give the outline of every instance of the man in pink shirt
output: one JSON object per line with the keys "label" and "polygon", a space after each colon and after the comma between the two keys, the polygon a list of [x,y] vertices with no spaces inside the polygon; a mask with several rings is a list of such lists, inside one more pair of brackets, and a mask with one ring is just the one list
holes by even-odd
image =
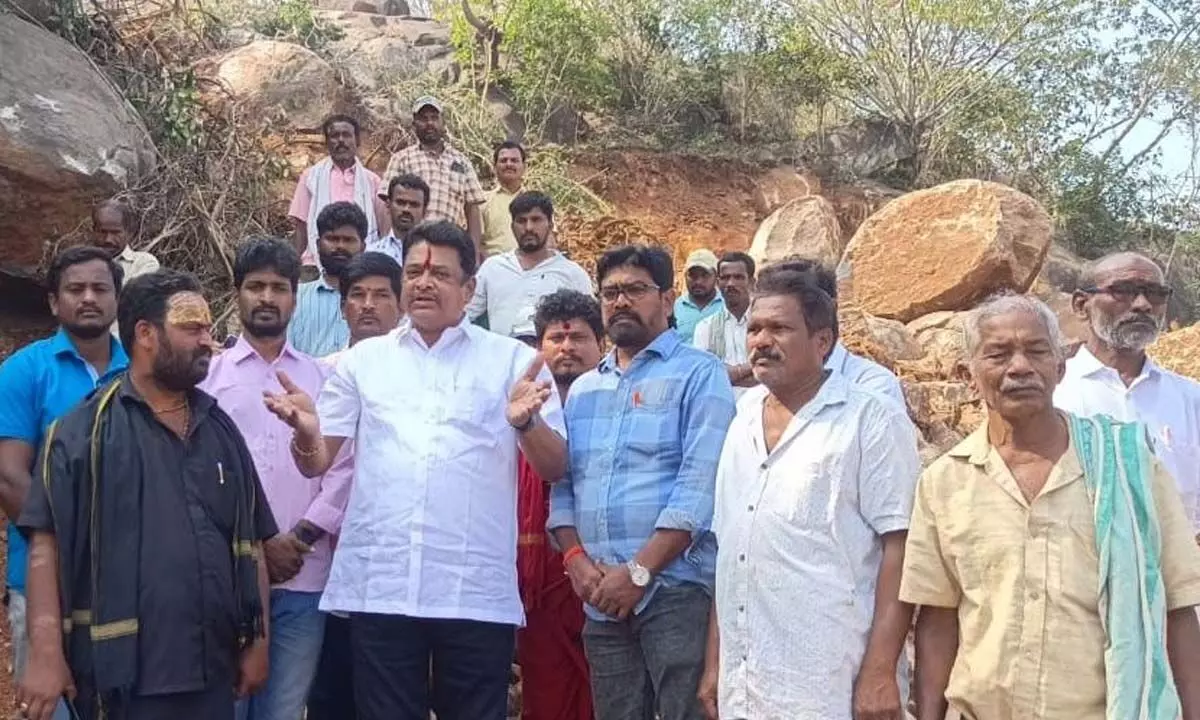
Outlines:
{"label": "man in pink shirt", "polygon": [[283,240],[256,238],[240,247],[233,267],[242,332],[234,346],[214,358],[201,388],[217,399],[222,409],[231,416],[247,443],[280,533],[264,544],[264,554],[272,586],[270,598],[270,675],[264,689],[239,705],[238,720],[295,720],[300,717],[320,657],[325,621],[317,606],[328,577],[332,558],[331,536],[339,531],[351,484],[351,465],[343,458],[322,476],[308,479],[299,472],[290,454],[291,430],[265,408],[262,391],[280,391],[277,373],[282,371],[307,392],[319,393],[325,373],[316,360],[293,349],[286,339],[286,328],[294,310],[301,266],[298,254]]}
{"label": "man in pink shirt", "polygon": [[368,234],[363,242],[369,243],[387,234],[391,227],[390,215],[386,205],[379,197],[381,178],[365,167],[357,157],[361,128],[354,118],[343,115],[332,115],[324,121],[322,128],[329,154],[327,158],[303,171],[300,177],[288,212],[294,229],[293,241],[305,265],[318,265],[316,219],[322,209],[331,203],[340,201],[351,202],[359,206],[368,217]]}

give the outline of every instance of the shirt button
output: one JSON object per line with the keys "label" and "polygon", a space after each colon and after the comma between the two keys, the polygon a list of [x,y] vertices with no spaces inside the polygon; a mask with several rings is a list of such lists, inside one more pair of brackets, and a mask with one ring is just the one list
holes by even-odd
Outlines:
{"label": "shirt button", "polygon": [[754,507],[752,504],[748,506],[748,511],[752,512],[754,511]]}
{"label": "shirt button", "polygon": [[746,558],[745,554],[740,554],[738,559],[742,562],[745,562]]}
{"label": "shirt button", "polygon": [[740,613],[744,613],[745,611],[745,607],[743,606],[739,606],[738,610]]}
{"label": "shirt button", "polygon": [[1029,596],[1031,600],[1035,601],[1039,600],[1040,596],[1040,595],[1036,590],[1029,592]]}

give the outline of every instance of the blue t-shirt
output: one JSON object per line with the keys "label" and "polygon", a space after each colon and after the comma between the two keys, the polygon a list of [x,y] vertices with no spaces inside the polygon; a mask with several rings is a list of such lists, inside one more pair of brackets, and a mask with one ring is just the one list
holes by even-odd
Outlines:
{"label": "blue t-shirt", "polygon": [[723,298],[719,293],[703,308],[698,307],[686,292],[675,301],[674,310],[677,332],[685,344],[692,345],[695,329],[700,321],[721,311],[725,306]]}
{"label": "blue t-shirt", "polygon": [[[52,337],[30,344],[8,358],[0,368],[0,438],[24,441],[37,450],[46,430],[53,421],[68,412],[98,386],[106,383],[128,367],[127,357],[119,342],[111,337],[111,362],[105,375],[98,375],[78,353],[68,334],[61,328]],[[26,544],[13,522],[8,522],[7,584],[9,589],[24,593],[26,576]]]}

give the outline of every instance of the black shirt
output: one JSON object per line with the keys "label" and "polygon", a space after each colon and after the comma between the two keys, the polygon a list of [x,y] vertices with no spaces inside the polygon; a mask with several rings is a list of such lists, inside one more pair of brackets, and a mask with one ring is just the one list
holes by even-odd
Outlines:
{"label": "black shirt", "polygon": [[[186,443],[156,419],[150,408],[126,379],[113,401],[124,403],[133,423],[133,441],[140,447],[143,476],[142,481],[140,558],[129,558],[139,564],[137,694],[150,695],[199,691],[235,681],[238,657],[232,547],[239,475],[251,477],[256,494],[253,537],[262,541],[278,531],[253,464],[245,465],[240,458],[248,457],[241,433],[229,433],[209,417],[218,410],[214,398],[198,390],[189,393],[190,425]],[[51,477],[66,476],[73,468],[86,467],[89,452],[88,417],[73,418],[74,411],[61,422],[55,436],[66,451],[51,458]],[[41,482],[34,482],[18,524],[25,530],[54,531],[47,493]],[[90,584],[88,563],[81,563],[74,586],[86,591]],[[88,672],[89,668],[75,668],[75,674]]]}

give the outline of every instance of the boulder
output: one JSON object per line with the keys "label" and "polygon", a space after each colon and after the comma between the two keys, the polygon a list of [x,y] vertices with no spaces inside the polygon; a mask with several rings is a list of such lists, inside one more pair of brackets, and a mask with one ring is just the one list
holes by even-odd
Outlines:
{"label": "boulder", "polygon": [[[426,78],[430,88],[455,82],[459,78],[448,26],[435,20],[388,16],[358,12],[319,11],[315,14],[329,25],[340,30],[343,37],[327,44],[325,51],[334,66],[343,71],[356,87],[368,93],[387,89],[393,84]],[[411,108],[405,108],[404,117],[409,116]]]}
{"label": "boulder", "polygon": [[57,9],[54,0],[7,0],[15,5],[17,16],[23,19],[29,19],[39,23],[46,23],[52,20],[57,14]]}
{"label": "boulder", "polygon": [[1162,367],[1200,382],[1200,323],[1163,334],[1148,350],[1151,357]]}
{"label": "boulder", "polygon": [[965,359],[965,339],[963,325],[965,312],[939,311],[919,318],[907,324],[906,328],[921,348],[923,353],[922,363],[928,375],[940,378],[953,378],[961,361]]}
{"label": "boulder", "polygon": [[898,361],[911,361],[922,357],[923,350],[912,335],[904,325],[896,321],[875,317],[850,304],[844,304],[839,307],[839,335],[845,345],[854,352],[868,356],[888,368],[893,368]]}
{"label": "boulder", "polygon": [[321,10],[342,11],[350,11],[387,16],[408,16],[410,12],[409,4],[404,0],[318,0],[316,7]]}
{"label": "boulder", "polygon": [[89,215],[91,204],[129,187],[156,168],[155,148],[140,118],[78,49],[55,35],[10,14],[0,13],[0,144],[0,271],[25,276],[35,275],[43,258],[45,244],[80,226]]}
{"label": "boulder", "polygon": [[750,199],[759,218],[764,218],[795,199],[821,194],[821,179],[810,172],[800,173],[792,166],[780,166],[772,169],[754,180],[755,186]]}
{"label": "boulder", "polygon": [[872,120],[859,120],[805,138],[801,143],[802,155],[814,166],[826,173],[843,175],[861,179],[870,178],[890,170],[916,156],[916,148],[910,138],[895,125],[889,122]]}
{"label": "boulder", "polygon": [[1036,279],[1035,289],[1047,288],[1068,293],[1075,291],[1079,286],[1080,278],[1087,261],[1057,243],[1052,243],[1045,257],[1041,270]]}
{"label": "boulder", "polygon": [[941,433],[940,427],[955,432],[959,439],[975,429],[983,418],[981,402],[967,383],[959,381],[939,381],[917,382],[901,380],[910,416],[919,429],[928,434],[931,429]]}
{"label": "boulder", "polygon": [[201,60],[196,66],[197,75],[202,81],[202,101],[215,112],[233,112],[236,117],[269,121],[276,127],[307,131],[317,130],[327,115],[336,112],[353,112],[354,98],[340,83],[336,72],[325,60],[306,48],[295,44],[271,40],[258,40],[232,50],[218,57]]}
{"label": "boulder", "polygon": [[833,204],[841,229],[844,240],[847,244],[865,220],[893,199],[903,195],[903,191],[870,181],[861,181],[851,185],[836,185],[824,190],[823,195]]}
{"label": "boulder", "polygon": [[867,219],[850,242],[837,270],[844,292],[871,314],[907,322],[934,311],[965,309],[1002,288],[1025,293],[1036,278],[1050,244],[1052,220],[1035,200],[1005,185],[975,180],[961,180],[901,196]]}
{"label": "boulder", "polygon": [[831,267],[835,267],[845,245],[833,206],[821,196],[810,196],[792,200],[774,212],[763,221],[756,232],[748,252],[759,266],[763,267],[791,255],[798,255],[819,261]]}

